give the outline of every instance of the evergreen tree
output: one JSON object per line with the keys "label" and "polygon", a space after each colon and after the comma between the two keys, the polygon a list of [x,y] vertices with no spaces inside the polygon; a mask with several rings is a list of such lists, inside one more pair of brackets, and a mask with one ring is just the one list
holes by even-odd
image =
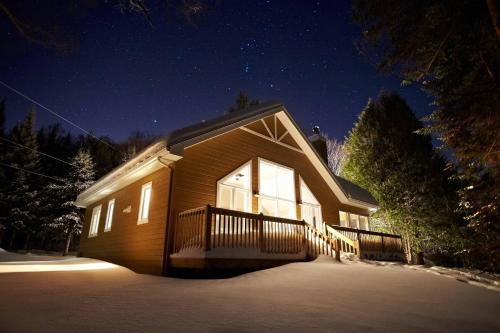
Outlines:
{"label": "evergreen tree", "polygon": [[388,222],[390,230],[403,234],[408,259],[424,250],[428,252],[446,252],[455,251],[459,245],[459,238],[455,237],[457,233],[456,217],[454,211],[457,205],[453,190],[444,171],[445,165],[444,160],[434,151],[430,137],[414,133],[423,127],[404,101],[396,94],[382,93],[376,101],[370,101],[361,114],[355,126],[350,132],[343,147],[346,155],[343,165],[342,175],[370,191],[379,202],[381,208],[377,215]]}
{"label": "evergreen tree", "polygon": [[118,149],[116,144],[108,137],[100,137],[99,140],[94,137],[89,135],[85,136],[80,136],[78,143],[80,147],[85,147],[90,154],[95,165],[95,175],[98,179],[123,162],[123,152]]}
{"label": "evergreen tree", "polygon": [[69,250],[71,241],[74,236],[80,234],[83,226],[83,222],[82,209],[76,206],[75,202],[77,195],[85,190],[93,183],[95,174],[94,164],[88,151],[80,150],[72,160],[72,169],[68,176],[60,182],[51,183],[48,187],[47,191],[54,199],[50,207],[59,215],[50,223],[50,227],[63,232],[66,240],[63,254],[67,255]]}
{"label": "evergreen tree", "polygon": [[27,148],[27,149],[17,147],[13,149],[10,158],[11,166],[16,168],[11,177],[12,181],[10,185],[6,199],[9,209],[7,220],[12,232],[10,247],[13,247],[13,241],[17,232],[22,232],[26,235],[24,248],[28,250],[31,237],[39,231],[41,226],[39,222],[40,192],[40,178],[36,174],[39,170],[39,156],[37,152],[37,145],[35,131],[35,112],[33,109],[22,123],[14,127],[10,136],[11,140]]}
{"label": "evergreen tree", "polygon": [[[8,181],[6,173],[5,166],[0,165],[0,187],[3,191],[0,191],[0,248],[2,245],[3,238],[5,234],[6,224],[6,218],[8,209],[6,203],[6,197],[7,193],[5,191],[8,187]],[[5,99],[0,102],[0,163],[7,164],[7,156],[8,152],[6,143],[1,139],[5,138]]]}
{"label": "evergreen tree", "polygon": [[461,201],[460,208],[468,223],[469,252],[474,256],[476,265],[493,269],[500,269],[500,177],[500,118],[499,114],[500,96],[500,39],[499,2],[494,0],[484,1],[456,0],[452,1],[420,1],[354,0],[354,17],[362,25],[365,43],[360,44],[362,50],[375,61],[382,72],[396,74],[405,83],[417,84],[434,98],[435,110],[429,118],[430,124],[428,131],[434,132],[454,155],[453,161],[458,178],[463,186],[458,193]]}
{"label": "evergreen tree", "polygon": [[248,96],[244,93],[241,90],[240,92],[235,101],[235,102],[234,106],[231,106],[228,110],[229,113],[242,110],[250,106],[252,106],[260,104],[260,101],[255,99],[254,100],[250,100]]}

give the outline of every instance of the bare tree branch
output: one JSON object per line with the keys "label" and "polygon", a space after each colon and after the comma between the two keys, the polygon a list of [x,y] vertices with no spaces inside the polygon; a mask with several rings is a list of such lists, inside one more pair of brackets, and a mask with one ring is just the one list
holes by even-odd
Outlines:
{"label": "bare tree branch", "polygon": [[335,139],[330,139],[327,135],[323,134],[325,136],[327,144],[328,166],[335,175],[339,175],[342,169],[342,164],[345,157],[345,154],[343,150],[343,144],[339,141]]}

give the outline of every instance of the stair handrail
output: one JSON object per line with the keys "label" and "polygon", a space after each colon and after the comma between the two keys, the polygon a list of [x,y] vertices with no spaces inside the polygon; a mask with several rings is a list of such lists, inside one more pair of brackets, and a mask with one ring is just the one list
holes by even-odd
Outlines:
{"label": "stair handrail", "polygon": [[357,246],[356,245],[354,241],[336,230],[329,225],[328,224],[324,224],[325,228],[326,231],[327,229],[327,233],[330,233],[334,236],[331,238],[336,238],[341,240],[353,247]]}

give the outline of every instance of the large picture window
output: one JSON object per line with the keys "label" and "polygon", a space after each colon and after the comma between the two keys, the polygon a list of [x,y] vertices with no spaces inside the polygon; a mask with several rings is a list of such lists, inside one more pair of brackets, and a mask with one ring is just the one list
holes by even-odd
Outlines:
{"label": "large picture window", "polygon": [[259,211],[266,215],[294,219],[296,219],[294,173],[293,169],[282,166],[259,158]]}
{"label": "large picture window", "polygon": [[251,197],[251,162],[248,162],[219,181],[217,189],[217,207],[246,212],[252,212]]}
{"label": "large picture window", "polygon": [[301,177],[300,179],[300,184],[301,206],[301,215],[303,220],[312,225],[318,229],[322,228],[322,220],[321,205]]}

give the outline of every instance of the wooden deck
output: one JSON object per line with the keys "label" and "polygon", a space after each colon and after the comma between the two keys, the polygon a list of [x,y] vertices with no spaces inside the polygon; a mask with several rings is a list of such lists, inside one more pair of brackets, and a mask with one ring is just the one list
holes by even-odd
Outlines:
{"label": "wooden deck", "polygon": [[335,227],[324,225],[323,230],[319,230],[302,221],[242,212],[213,207],[208,205],[179,213],[174,225],[174,235],[170,261],[171,267],[194,268],[255,268],[268,267],[295,261],[304,261],[325,254],[340,260],[340,252],[353,253],[363,258],[376,259],[393,259],[402,254],[401,236],[391,235],[347,228]]}

